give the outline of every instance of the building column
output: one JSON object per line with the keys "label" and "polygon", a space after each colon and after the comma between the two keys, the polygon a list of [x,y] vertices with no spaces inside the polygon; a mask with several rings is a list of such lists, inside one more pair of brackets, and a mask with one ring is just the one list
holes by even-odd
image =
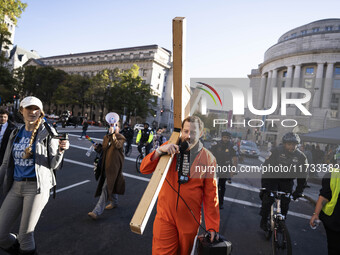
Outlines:
{"label": "building column", "polygon": [[270,96],[271,87],[272,75],[272,71],[268,71],[268,76],[266,84],[267,83],[265,90],[264,106],[264,108],[268,108],[269,94]]}
{"label": "building column", "polygon": [[287,69],[287,73],[285,85],[286,88],[290,88],[292,84],[293,68],[292,64],[291,66],[288,66]]}
{"label": "building column", "polygon": [[320,106],[321,97],[321,93],[323,78],[324,64],[326,63],[317,63],[316,79],[315,81],[313,99],[312,106],[315,108],[319,108]]}
{"label": "building column", "polygon": [[[296,88],[300,87],[300,83],[301,69],[301,65],[299,64],[297,65],[295,65],[294,71],[294,75],[292,75],[293,77],[291,82],[289,82],[293,85],[290,87],[295,88]],[[295,106],[289,105],[287,107],[287,115],[295,115],[297,110],[297,109]],[[287,98],[293,98],[296,93],[289,93],[287,96]]]}
{"label": "building column", "polygon": [[265,96],[266,88],[267,79],[266,75],[263,74],[261,77],[261,81],[259,95],[257,107],[258,110],[263,109],[264,105]]}
{"label": "building column", "polygon": [[301,69],[301,65],[295,65],[294,76],[292,86],[293,88],[297,88],[300,87],[300,83]]}
{"label": "building column", "polygon": [[332,63],[327,63],[327,67],[325,80],[323,92],[322,104],[322,108],[330,108],[331,98],[331,93],[333,80],[333,76],[334,62],[330,62]]}
{"label": "building column", "polygon": [[273,89],[273,87],[276,87],[277,79],[277,69],[273,69],[275,70],[270,71],[270,77],[268,77],[268,82],[265,101],[265,108],[271,108],[273,100],[272,99],[273,93],[272,95]]}
{"label": "building column", "polygon": [[337,118],[340,119],[340,97],[339,95],[338,101],[338,105]]}

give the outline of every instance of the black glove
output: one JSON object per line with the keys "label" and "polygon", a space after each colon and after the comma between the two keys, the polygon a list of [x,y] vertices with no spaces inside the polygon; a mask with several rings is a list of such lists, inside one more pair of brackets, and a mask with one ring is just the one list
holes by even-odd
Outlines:
{"label": "black glove", "polygon": [[292,195],[294,202],[297,198],[302,197],[302,193],[295,190]]}

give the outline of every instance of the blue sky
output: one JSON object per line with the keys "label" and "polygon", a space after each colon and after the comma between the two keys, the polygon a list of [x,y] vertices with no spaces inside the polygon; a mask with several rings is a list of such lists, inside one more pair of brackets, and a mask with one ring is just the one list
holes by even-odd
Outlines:
{"label": "blue sky", "polygon": [[18,23],[14,43],[28,50],[34,49],[43,57],[56,55],[156,44],[172,51],[172,19],[177,16],[183,16],[187,18],[186,67],[186,78],[201,77],[245,77],[262,62],[265,51],[270,47],[275,44],[281,35],[289,30],[316,20],[330,18],[339,18],[340,0],[326,0],[322,1],[310,0],[288,0],[284,1],[264,0],[212,0],[208,1],[196,0],[148,1],[136,0],[123,1],[109,0],[21,0],[29,4]]}

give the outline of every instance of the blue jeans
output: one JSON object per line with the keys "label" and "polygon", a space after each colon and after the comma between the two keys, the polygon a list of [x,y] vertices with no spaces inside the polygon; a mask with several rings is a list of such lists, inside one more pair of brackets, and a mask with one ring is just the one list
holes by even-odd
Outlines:
{"label": "blue jeans", "polygon": [[86,137],[86,131],[88,130],[83,130],[80,138],[84,137],[82,136]]}
{"label": "blue jeans", "polygon": [[49,190],[41,191],[41,193],[37,194],[37,183],[33,181],[22,181],[20,182],[14,181],[13,185],[6,197],[0,209],[0,247],[6,249],[12,246],[15,241],[15,236],[9,232],[21,213],[21,216],[18,239],[20,245],[20,249],[24,251],[30,251],[35,249],[34,230],[40,217],[41,213],[48,201],[50,194]]}
{"label": "blue jeans", "polygon": [[[105,179],[104,185],[103,185],[101,194],[99,200],[96,205],[92,212],[96,214],[97,216],[102,214],[104,210],[106,205],[107,205],[108,201],[107,180]],[[112,199],[113,197],[113,203],[114,205],[118,205],[118,196],[117,194],[113,194]]]}

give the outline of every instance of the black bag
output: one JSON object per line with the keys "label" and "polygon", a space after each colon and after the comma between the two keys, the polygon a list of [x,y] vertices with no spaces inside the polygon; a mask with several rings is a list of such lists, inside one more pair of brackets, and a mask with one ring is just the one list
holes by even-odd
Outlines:
{"label": "black bag", "polygon": [[[48,163],[48,167],[51,168],[50,157],[49,145],[50,141],[53,137],[54,136],[52,131],[50,127],[47,122],[44,122],[44,125],[47,130],[49,134],[47,137],[46,141],[47,157]],[[53,173],[55,177],[55,179],[57,179],[56,170],[58,170],[62,168],[63,166],[64,158],[63,158],[61,163],[57,169],[53,169]],[[57,198],[56,197],[56,184],[53,188],[52,186],[53,195],[53,199]]]}
{"label": "black bag", "polygon": [[94,160],[94,172],[95,178],[98,182],[98,180],[101,174],[102,170],[102,154],[98,154]]}
{"label": "black bag", "polygon": [[222,235],[219,235],[219,239],[217,240],[215,239],[211,244],[210,239],[210,233],[203,236],[198,236],[197,239],[197,254],[200,255],[227,255],[231,254],[232,248],[232,244],[231,242],[226,240]]}

